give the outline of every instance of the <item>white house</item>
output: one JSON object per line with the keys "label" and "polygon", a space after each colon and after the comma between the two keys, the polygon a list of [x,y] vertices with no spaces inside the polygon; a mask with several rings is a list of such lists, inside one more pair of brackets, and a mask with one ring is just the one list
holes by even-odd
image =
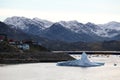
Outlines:
{"label": "white house", "polygon": [[29,44],[20,44],[16,46],[19,47],[17,48],[24,50],[29,50],[30,48]]}

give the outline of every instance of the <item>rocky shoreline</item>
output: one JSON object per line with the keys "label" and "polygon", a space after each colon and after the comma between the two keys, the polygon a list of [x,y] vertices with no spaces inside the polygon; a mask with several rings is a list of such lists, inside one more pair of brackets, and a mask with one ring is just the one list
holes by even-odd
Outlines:
{"label": "rocky shoreline", "polygon": [[11,64],[26,63],[32,63],[47,62],[56,62],[69,60],[73,60],[75,59],[68,54],[66,53],[59,53],[45,52],[30,52],[32,53],[28,52],[23,53],[17,52],[19,53],[15,52],[11,53],[12,52],[0,52],[0,64]]}

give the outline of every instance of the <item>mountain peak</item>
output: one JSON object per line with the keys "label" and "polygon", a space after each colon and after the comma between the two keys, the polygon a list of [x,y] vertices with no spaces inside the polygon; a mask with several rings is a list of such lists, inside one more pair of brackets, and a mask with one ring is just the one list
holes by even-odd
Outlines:
{"label": "mountain peak", "polygon": [[108,25],[111,26],[111,25],[116,27],[120,27],[120,22],[112,21],[104,25]]}
{"label": "mountain peak", "polygon": [[55,23],[50,27],[55,28],[59,28],[57,29],[61,28],[65,28],[59,23],[57,22]]}
{"label": "mountain peak", "polygon": [[111,21],[107,23],[112,23],[110,24],[114,23],[112,24],[116,23],[120,23],[120,22],[115,21]]}
{"label": "mountain peak", "polygon": [[70,20],[72,21],[68,21],[68,23],[80,23],[76,20]]}
{"label": "mountain peak", "polygon": [[87,25],[92,26],[96,24],[89,22],[88,22],[84,25]]}

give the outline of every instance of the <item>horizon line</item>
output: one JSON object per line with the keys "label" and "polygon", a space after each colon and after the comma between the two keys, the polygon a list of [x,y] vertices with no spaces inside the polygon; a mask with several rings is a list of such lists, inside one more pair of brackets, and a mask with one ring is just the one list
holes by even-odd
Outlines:
{"label": "horizon line", "polygon": [[[0,19],[1,22],[4,22],[7,18],[18,17],[23,18],[21,17],[26,18],[33,20],[31,19],[37,18],[41,20],[46,20],[54,23],[63,21],[67,22],[71,21],[78,21],[76,22],[87,24],[85,23],[89,23],[100,24],[105,24],[111,22],[116,22],[120,23],[119,21],[111,20],[112,21],[107,21],[103,23],[97,23],[89,21],[81,22],[83,21],[80,22],[80,21],[76,19],[76,20],[75,19],[71,20],[57,20],[57,21],[45,19],[37,17],[31,17],[19,16],[10,16],[5,18],[4,17],[1,21]],[[1,16],[0,18],[1,19]]]}

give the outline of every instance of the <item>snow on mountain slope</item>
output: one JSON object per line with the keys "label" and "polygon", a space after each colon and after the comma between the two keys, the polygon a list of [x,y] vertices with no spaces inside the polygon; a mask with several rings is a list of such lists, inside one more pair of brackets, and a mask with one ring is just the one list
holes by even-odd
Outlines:
{"label": "snow on mountain slope", "polygon": [[37,18],[33,18],[32,20],[38,23],[39,25],[39,23],[46,28],[50,27],[50,26],[54,23],[50,21]]}
{"label": "snow on mountain slope", "polygon": [[81,33],[85,33],[91,35],[92,35],[96,36],[94,35],[105,38],[110,38],[115,36],[119,34],[120,34],[120,23],[118,22],[113,21],[105,24],[96,25],[96,24],[88,22],[89,23],[84,24],[80,23],[77,21],[70,21],[66,22],[68,21],[64,22],[66,21],[63,21],[59,22],[60,24],[69,29],[72,31],[73,31],[80,34]]}
{"label": "snow on mountain slope", "polygon": [[[75,33],[80,34],[84,34],[95,37],[107,38],[111,38],[116,36],[120,34],[120,23],[118,22],[113,21],[105,24],[101,24],[97,25],[93,23],[87,22],[89,23],[84,24],[79,22],[75,20],[71,21],[61,21],[57,23],[61,24],[64,27],[70,30]],[[38,19],[40,18],[35,18],[31,19],[23,17],[18,17],[14,16],[14,17],[7,18],[4,22],[9,25],[11,25],[12,28],[19,28],[29,33],[36,34],[36,35],[40,35],[42,30],[44,30],[51,27],[54,23],[46,20]]]}
{"label": "snow on mountain slope", "polygon": [[64,22],[66,21],[62,21],[58,23],[60,23],[60,24],[69,29],[72,31],[73,31],[79,34],[85,33],[85,34],[93,36],[93,35],[95,36],[99,35],[97,33],[100,28],[100,27],[94,24],[89,22],[85,24],[81,23],[80,23],[77,21],[72,21]]}
{"label": "snow on mountain slope", "polygon": [[46,29],[47,27],[52,25],[52,22],[46,21],[47,20],[42,20],[35,18],[31,19],[23,17],[19,17],[15,16],[13,17],[7,18],[4,22],[9,25],[11,26],[11,28],[21,29],[22,30],[26,33],[34,35],[39,35],[40,34],[42,30]]}
{"label": "snow on mountain slope", "polygon": [[111,21],[111,22],[104,24],[100,25],[101,27],[109,29],[120,30],[120,23],[119,22]]}
{"label": "snow on mountain slope", "polygon": [[79,21],[60,21],[59,23],[65,27],[71,30],[72,31],[76,32],[77,33],[81,30],[83,30],[84,33],[84,29],[81,29],[85,26],[83,24],[78,22]]}
{"label": "snow on mountain slope", "polygon": [[58,22],[56,23],[55,23],[50,27],[44,30],[43,31],[41,35],[43,37],[47,38],[51,40],[58,40],[68,42],[76,42],[81,41],[86,42],[95,41],[95,39],[91,36],[87,34],[83,33],[79,34],[73,31],[72,31],[69,29],[65,27]]}
{"label": "snow on mountain slope", "polygon": [[118,35],[119,33],[120,35],[120,23],[118,22],[113,21],[105,24],[99,24],[99,28],[100,26],[101,30],[99,30],[100,34],[98,34],[99,36],[104,37],[109,37],[110,38]]}
{"label": "snow on mountain slope", "polygon": [[35,26],[40,28],[38,29],[45,29],[47,25],[48,26],[49,24],[49,26],[53,23],[48,21],[43,20],[43,21],[39,19],[39,20],[36,18],[31,19],[23,17],[19,17],[15,16],[13,17],[12,17],[5,19],[5,21],[4,22],[9,25],[13,25],[12,28],[17,28],[24,29],[28,29],[29,27],[29,25]]}

